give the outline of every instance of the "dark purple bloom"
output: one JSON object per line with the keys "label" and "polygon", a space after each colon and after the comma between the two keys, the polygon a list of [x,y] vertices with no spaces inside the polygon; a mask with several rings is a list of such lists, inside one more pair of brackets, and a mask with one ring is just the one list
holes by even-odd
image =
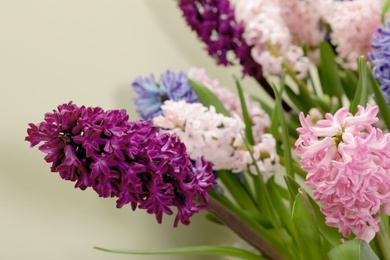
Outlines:
{"label": "dark purple bloom", "polygon": [[189,80],[184,72],[180,72],[176,74],[168,70],[160,76],[160,82],[156,84],[153,74],[145,78],[139,77],[131,84],[138,96],[135,100],[137,111],[143,119],[151,119],[156,116],[161,114],[161,106],[165,100],[184,100],[189,103],[193,103],[198,102],[198,98],[189,83]]}
{"label": "dark purple bloom", "polygon": [[200,39],[206,44],[209,55],[213,57],[219,65],[233,65],[233,60],[227,56],[230,51],[234,53],[243,67],[243,73],[252,76],[258,80],[263,78],[261,66],[254,61],[250,53],[250,48],[243,37],[244,29],[243,25],[235,21],[234,7],[230,4],[229,0],[179,0],[179,6],[183,13],[184,18],[188,24],[197,34]]}
{"label": "dark purple bloom", "polygon": [[390,105],[390,21],[385,21],[385,27],[380,28],[377,30],[377,34],[373,36],[372,46],[373,50],[370,54],[369,52],[369,57],[374,65],[373,70],[373,74],[375,78],[377,78],[381,85],[381,89],[384,96],[388,104]]}
{"label": "dark purple bloom", "polygon": [[154,127],[150,121],[141,121],[130,122],[125,110],[113,110],[105,111],[98,107],[80,107],[70,103],[58,106],[58,110],[46,114],[43,122],[36,124],[29,124],[27,140],[32,147],[42,143],[38,149],[46,153],[45,160],[52,164],[51,171],[58,172],[61,178],[75,182],[75,187],[83,190],[91,186],[101,197],[116,197],[118,209],[129,203],[134,211],[137,207],[144,209],[149,213],[155,215],[160,224],[164,213],[169,215],[173,213],[170,207],[176,207],[178,211],[174,224],[175,228],[179,221],[186,225],[190,223],[189,218],[200,210],[207,207],[208,199],[207,193],[212,187],[215,182],[212,171],[211,164],[202,158],[198,158],[194,166],[191,162],[185,146],[176,136],[158,132],[158,128]]}

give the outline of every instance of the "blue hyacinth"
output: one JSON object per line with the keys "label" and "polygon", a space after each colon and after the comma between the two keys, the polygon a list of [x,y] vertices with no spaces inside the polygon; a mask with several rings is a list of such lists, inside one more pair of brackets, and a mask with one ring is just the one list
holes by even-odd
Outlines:
{"label": "blue hyacinth", "polygon": [[139,95],[135,99],[136,110],[144,120],[149,119],[161,114],[161,105],[167,100],[184,100],[189,103],[199,102],[198,98],[189,83],[189,80],[184,72],[175,73],[168,70],[160,76],[160,83],[156,82],[153,75],[143,78],[138,76],[132,84],[133,89]]}
{"label": "blue hyacinth", "polygon": [[378,29],[377,34],[373,36],[372,46],[373,50],[369,55],[371,60],[374,65],[373,70],[373,74],[375,78],[377,78],[381,85],[381,89],[384,96],[388,104],[390,105],[390,21],[386,21],[385,26]]}

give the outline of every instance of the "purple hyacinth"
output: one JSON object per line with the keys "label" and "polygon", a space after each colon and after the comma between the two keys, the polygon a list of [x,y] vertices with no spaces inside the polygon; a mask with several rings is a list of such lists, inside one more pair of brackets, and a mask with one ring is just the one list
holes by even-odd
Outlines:
{"label": "purple hyacinth", "polygon": [[174,73],[168,70],[160,76],[160,82],[156,83],[153,75],[144,78],[138,77],[132,84],[133,89],[139,95],[135,100],[137,111],[143,119],[151,119],[156,116],[161,114],[161,106],[165,100],[184,100],[189,103],[199,102],[198,98],[189,83],[189,80],[184,72]]}
{"label": "purple hyacinth", "polygon": [[377,34],[373,35],[373,39],[372,43],[373,51],[369,53],[369,57],[373,64],[373,74],[375,78],[377,78],[381,85],[381,89],[384,96],[388,104],[390,105],[390,21],[385,21],[385,26],[377,30]]}
{"label": "purple hyacinth", "polygon": [[243,25],[236,21],[233,7],[228,0],[179,0],[179,6],[183,13],[184,18],[188,24],[197,34],[200,39],[206,44],[209,55],[213,57],[219,65],[233,65],[233,60],[228,58],[228,54],[231,50],[235,54],[243,68],[243,73],[252,76],[258,80],[263,78],[261,66],[254,61],[250,54],[251,50],[243,37],[244,29]]}
{"label": "purple hyacinth", "polygon": [[46,162],[51,163],[51,172],[57,172],[65,180],[76,182],[75,187],[83,190],[91,186],[101,197],[116,197],[118,209],[129,203],[134,211],[137,207],[145,210],[149,213],[156,215],[157,222],[161,223],[163,214],[172,215],[172,206],[178,209],[174,224],[175,228],[179,221],[186,225],[190,223],[189,218],[198,211],[207,207],[208,199],[208,192],[215,182],[212,171],[211,163],[207,162],[202,158],[198,158],[194,167],[191,162],[185,146],[176,136],[158,132],[158,128],[154,127],[151,122],[142,120],[133,122],[128,121],[129,117],[124,110],[113,110],[105,111],[99,107],[79,107],[71,103],[58,106],[58,110],[46,114],[43,122],[36,124],[29,124],[27,140],[32,147],[42,143],[38,149],[47,154],[44,158]]}
{"label": "purple hyacinth", "polygon": [[[215,59],[218,65],[223,65],[227,66],[233,64],[233,60],[227,56],[231,51],[238,59],[244,75],[248,75],[254,78],[272,98],[275,98],[272,88],[268,82],[264,77],[261,65],[254,61],[251,55],[252,46],[248,46],[244,38],[244,27],[242,23],[238,23],[235,18],[235,12],[234,7],[229,0],[179,0],[179,6],[187,23],[193,31],[195,31],[200,39],[206,44],[209,55]],[[290,111],[291,109],[283,100],[283,107],[286,111]]]}

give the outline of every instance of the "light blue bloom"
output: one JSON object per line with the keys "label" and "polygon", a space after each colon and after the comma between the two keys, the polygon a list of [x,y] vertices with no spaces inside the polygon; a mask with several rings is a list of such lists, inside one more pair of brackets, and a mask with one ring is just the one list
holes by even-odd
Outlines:
{"label": "light blue bloom", "polygon": [[134,100],[137,111],[143,119],[150,119],[162,113],[161,106],[166,100],[184,100],[189,103],[199,102],[197,97],[190,85],[187,76],[183,71],[176,74],[168,70],[160,76],[160,83],[156,82],[153,75],[144,78],[138,77],[132,84],[133,89],[139,95]]}

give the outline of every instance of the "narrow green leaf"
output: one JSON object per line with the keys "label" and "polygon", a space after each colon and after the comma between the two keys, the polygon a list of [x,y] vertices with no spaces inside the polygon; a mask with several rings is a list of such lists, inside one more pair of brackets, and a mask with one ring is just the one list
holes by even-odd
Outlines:
{"label": "narrow green leaf", "polygon": [[349,241],[338,246],[329,251],[328,255],[330,259],[331,260],[352,260],[350,259],[357,260],[379,260],[379,259],[375,254],[369,245],[363,240],[354,239],[354,240]]}
{"label": "narrow green leaf", "polygon": [[358,79],[354,72],[352,70],[348,69],[346,70],[345,70],[343,74],[340,78],[341,78],[344,91],[346,95],[349,100],[353,100],[354,95],[356,91],[356,88],[358,83]]}
{"label": "narrow green leaf", "polygon": [[298,195],[298,192],[300,188],[300,185],[293,179],[290,176],[286,175],[285,174],[284,179],[285,181],[289,192],[291,197],[294,198]]}
{"label": "narrow green leaf", "polygon": [[237,78],[234,76],[235,81],[236,85],[240,100],[242,111],[243,118],[245,125],[245,135],[250,145],[254,145],[254,139],[252,133],[252,122],[250,117],[248,111],[244,95],[242,88]]}
{"label": "narrow green leaf", "polygon": [[279,106],[274,105],[276,106],[275,107],[271,115],[271,125],[269,131],[276,140],[279,140],[279,111],[278,113]]}
{"label": "narrow green leaf", "polygon": [[284,192],[281,187],[276,184],[274,180],[274,178],[271,178],[266,184],[267,189],[272,200],[273,206],[277,214],[280,218],[285,227],[288,231],[290,234],[292,231],[292,224],[291,222],[289,209],[288,209],[286,204],[283,200],[283,194],[280,192]]}
{"label": "narrow green leaf", "polygon": [[258,97],[254,95],[250,95],[251,100],[255,101],[259,103],[260,103],[260,104],[262,108],[267,114],[271,115],[273,110],[265,101]]}
{"label": "narrow green leaf", "polygon": [[286,86],[285,90],[287,95],[294,104],[298,109],[306,114],[307,114],[310,109],[311,109],[311,105],[307,102],[301,102],[303,101],[301,97],[293,91],[290,87]]}
{"label": "narrow green leaf", "polygon": [[[282,105],[281,100],[281,95],[275,86],[276,85],[271,84],[271,88],[272,87],[275,94],[275,108],[277,115],[278,113],[278,118],[280,125],[282,129],[282,136],[283,150],[285,162],[284,166],[285,166],[286,171],[287,175],[292,176],[290,177],[294,178],[294,172],[293,168],[291,150],[289,140],[289,132],[288,127],[286,121],[284,117]],[[282,77],[281,86],[283,91],[284,85],[284,77]]]}
{"label": "narrow green leaf", "polygon": [[206,215],[205,213],[205,218],[215,224],[222,225],[224,224],[220,221],[213,215],[209,213],[207,213]]}
{"label": "narrow green leaf", "polygon": [[[291,217],[294,225],[294,236],[300,250],[300,254],[303,259],[312,260],[319,259],[319,260],[323,257],[321,253],[322,249],[320,238],[320,234],[318,230],[316,216],[309,200],[305,191],[301,188],[300,188],[293,205]],[[310,246],[308,247],[308,243]]]}
{"label": "narrow green leaf", "polygon": [[339,100],[340,105],[341,103],[341,98],[343,94],[343,90],[341,82],[338,71],[338,66],[336,62],[336,55],[331,47],[328,42],[324,41],[320,43],[320,60],[319,71],[320,80],[323,92],[331,97],[336,96]]}
{"label": "narrow green leaf", "polygon": [[216,112],[222,114],[226,116],[230,116],[230,114],[223,105],[221,101],[215,96],[213,92],[212,92],[206,87],[200,83],[189,78],[189,82],[192,88],[198,97],[198,98],[202,104],[206,107],[214,106],[216,110]]}
{"label": "narrow green leaf", "polygon": [[375,97],[376,104],[378,105],[380,112],[385,123],[387,127],[387,129],[390,129],[390,107],[387,103],[384,97],[379,85],[377,81],[374,77],[371,70],[369,70],[368,74]]}
{"label": "narrow green leaf", "polygon": [[325,216],[320,210],[320,208],[318,204],[310,197],[309,198],[310,202],[316,216],[317,221],[318,229],[322,235],[328,242],[328,243],[334,247],[340,245],[342,236],[341,235],[336,228],[331,227],[326,225],[325,222]]}
{"label": "narrow green leaf", "polygon": [[243,185],[241,185],[235,173],[233,173],[230,171],[221,170],[219,171],[218,172],[218,176],[228,190],[231,195],[235,200],[240,207],[244,210],[249,211],[253,213],[257,212],[257,208],[253,198],[251,197],[250,192],[245,189]]}
{"label": "narrow green leaf", "polygon": [[352,114],[356,113],[358,109],[357,106],[360,105],[365,106],[367,102],[368,96],[368,74],[367,70],[366,63],[363,57],[359,57],[358,60],[358,66],[359,76],[358,83],[355,94],[354,98],[351,103],[350,106],[349,110]]}
{"label": "narrow green leaf", "polygon": [[[320,207],[319,206],[311,197],[308,197],[311,204],[311,206],[316,216],[318,229],[319,231],[322,235],[332,246],[336,246],[340,244],[341,235],[336,228],[330,227],[325,224],[325,218],[324,214],[320,211]],[[290,177],[288,176],[284,176],[285,181],[289,191],[292,197],[295,198],[298,194],[299,188],[300,190],[300,185],[294,180]]]}
{"label": "narrow green leaf", "polygon": [[107,252],[120,254],[153,255],[198,255],[221,256],[230,256],[248,260],[253,260],[266,259],[258,255],[253,253],[245,250],[233,247],[225,246],[194,246],[192,247],[184,247],[171,249],[151,250],[120,250],[108,249],[100,247],[93,247],[95,249]]}

